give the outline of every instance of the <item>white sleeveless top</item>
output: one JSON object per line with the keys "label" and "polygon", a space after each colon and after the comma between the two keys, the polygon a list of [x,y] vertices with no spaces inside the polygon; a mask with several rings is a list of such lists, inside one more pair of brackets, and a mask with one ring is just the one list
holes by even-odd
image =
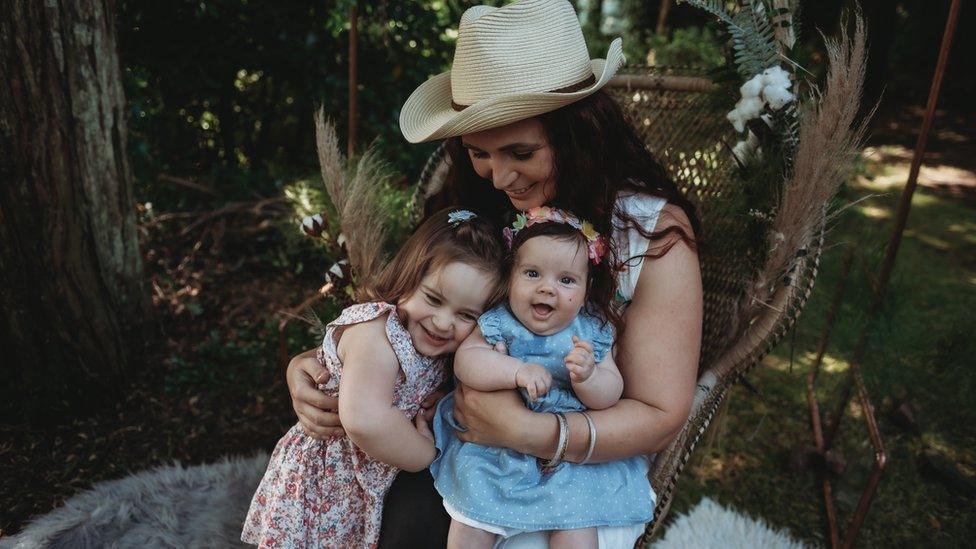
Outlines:
{"label": "white sleeveless top", "polygon": [[[627,304],[632,300],[643,264],[642,255],[646,253],[649,243],[649,239],[640,234],[631,224],[616,216],[613,221],[612,240],[621,266],[618,276],[618,291],[617,300]],[[667,203],[666,199],[641,193],[627,191],[619,194],[616,205],[618,212],[628,215],[647,233],[651,233],[655,228],[660,213]]]}

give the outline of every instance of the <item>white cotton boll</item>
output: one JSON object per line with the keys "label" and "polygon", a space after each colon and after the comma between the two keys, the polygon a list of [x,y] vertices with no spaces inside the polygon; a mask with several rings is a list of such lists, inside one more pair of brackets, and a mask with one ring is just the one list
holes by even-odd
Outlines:
{"label": "white cotton boll", "polygon": [[736,131],[741,133],[745,128],[744,124],[746,120],[742,117],[742,113],[738,109],[734,109],[727,114],[727,118],[732,124],[736,130]]}
{"label": "white cotton boll", "polygon": [[773,86],[766,86],[763,91],[763,97],[772,109],[779,109],[794,99],[793,94],[788,91],[785,87]]}
{"label": "white cotton boll", "polygon": [[741,113],[744,120],[749,120],[758,117],[762,111],[764,105],[763,100],[759,97],[751,97],[747,98],[743,97],[736,105],[736,109]]}
{"label": "white cotton boll", "polygon": [[775,86],[789,88],[791,84],[789,73],[777,65],[765,70],[762,74],[762,78],[764,86]]}
{"label": "white cotton boll", "polygon": [[764,84],[763,79],[763,75],[757,74],[740,87],[740,92],[743,98],[758,97],[761,93]]}

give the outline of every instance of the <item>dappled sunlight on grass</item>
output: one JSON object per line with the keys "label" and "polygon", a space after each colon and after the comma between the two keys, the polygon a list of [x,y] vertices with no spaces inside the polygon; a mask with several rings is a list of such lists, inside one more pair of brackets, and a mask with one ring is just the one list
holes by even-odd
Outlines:
{"label": "dappled sunlight on grass", "polygon": [[[939,476],[925,473],[928,452],[942,456],[964,474],[976,478],[976,373],[971,366],[976,352],[976,317],[976,210],[966,202],[921,187],[913,197],[912,210],[880,314],[867,330],[868,344],[861,370],[890,461],[857,543],[869,546],[945,545],[976,536],[971,506],[962,503]],[[805,387],[847,250],[854,246],[855,259],[818,378],[817,394],[823,415],[833,414],[847,379],[849,363],[873,298],[873,290],[908,172],[912,152],[901,147],[877,147],[840,198],[839,205],[858,203],[839,214],[828,235],[817,285],[794,331],[747,377],[759,394],[738,385],[733,391],[708,440],[689,464],[687,484],[679,489],[676,509],[706,495],[764,517],[810,542],[825,544],[822,501],[811,470],[795,470],[796,459],[813,447]],[[840,523],[845,526],[853,513],[871,470],[873,456],[860,404],[855,395],[850,402],[835,447],[847,465],[846,473],[834,484]],[[924,170],[919,184],[967,174],[939,166]],[[914,428],[894,420],[896,411],[904,404],[916,411]]]}
{"label": "dappled sunlight on grass", "polygon": [[963,448],[947,440],[939,433],[929,431],[921,434],[921,440],[924,445],[941,453],[952,459],[963,462],[970,462],[965,468],[973,470],[973,461],[976,456],[976,451],[972,448]]}
{"label": "dappled sunlight on grass", "polygon": [[858,211],[867,217],[875,219],[886,219],[891,217],[891,213],[886,209],[870,204],[866,204],[856,207]]}

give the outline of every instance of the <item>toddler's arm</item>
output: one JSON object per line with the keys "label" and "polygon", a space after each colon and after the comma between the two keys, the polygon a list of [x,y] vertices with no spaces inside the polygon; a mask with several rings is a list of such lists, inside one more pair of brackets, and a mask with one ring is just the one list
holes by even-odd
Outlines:
{"label": "toddler's arm", "polygon": [[435,457],[433,440],[421,415],[414,426],[401,411],[393,405],[394,386],[399,376],[399,362],[385,334],[386,316],[367,322],[351,326],[342,333],[338,348],[343,370],[339,393],[339,416],[347,434],[354,443],[373,458],[407,471],[416,472],[425,469]]}
{"label": "toddler's arm", "polygon": [[547,392],[551,384],[551,375],[542,367],[536,364],[531,364],[497,351],[486,341],[480,329],[476,327],[460,346],[456,353],[454,366],[455,374],[463,384],[480,391],[492,391],[524,387],[528,390],[530,398],[534,399]]}
{"label": "toddler's arm", "polygon": [[612,351],[608,350],[600,364],[594,364],[593,348],[591,344],[574,336],[574,348],[565,358],[566,365],[570,372],[570,377],[573,389],[580,401],[589,409],[603,409],[614,405],[620,398],[623,388],[623,381],[612,355]]}

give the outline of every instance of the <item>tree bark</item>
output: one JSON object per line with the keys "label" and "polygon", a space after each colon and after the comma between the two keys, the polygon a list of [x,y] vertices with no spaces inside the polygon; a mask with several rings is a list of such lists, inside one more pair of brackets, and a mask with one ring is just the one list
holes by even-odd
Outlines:
{"label": "tree bark", "polygon": [[132,178],[126,155],[125,105],[116,45],[115,6],[113,0],[0,0],[0,73],[6,81],[0,87],[0,317],[0,342],[8,372],[0,386],[0,397],[14,415],[19,412],[34,420],[64,419],[64,412],[81,413],[116,400],[125,377],[141,360],[142,330],[150,309],[145,292],[132,193]]}
{"label": "tree bark", "polygon": [[655,28],[655,34],[660,35],[664,35],[667,31],[667,20],[670,9],[673,3],[673,0],[661,0]]}

